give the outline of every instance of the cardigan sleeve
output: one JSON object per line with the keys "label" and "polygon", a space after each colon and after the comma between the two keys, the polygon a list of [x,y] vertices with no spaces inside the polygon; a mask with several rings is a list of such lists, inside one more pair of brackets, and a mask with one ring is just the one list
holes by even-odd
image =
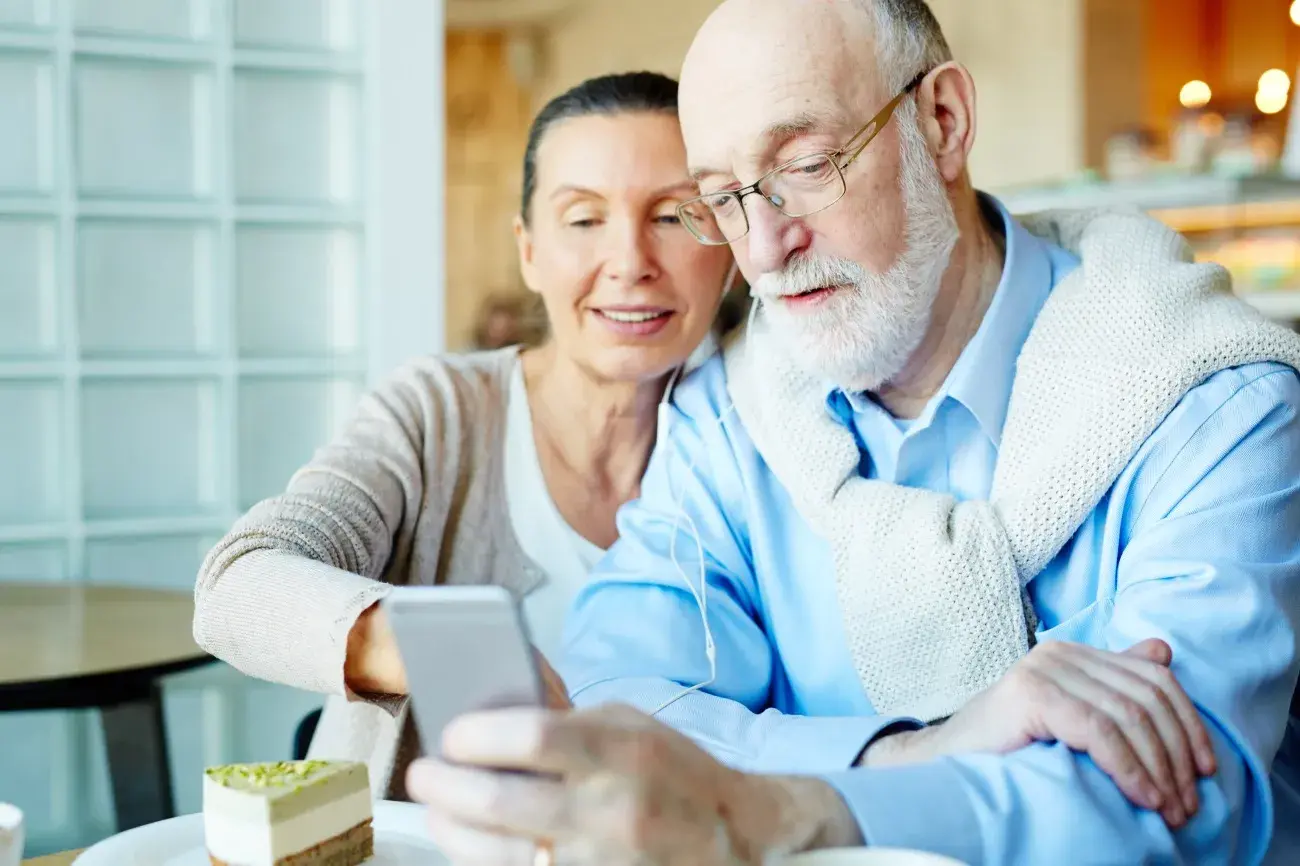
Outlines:
{"label": "cardigan sleeve", "polygon": [[457,490],[464,490],[464,427],[454,374],[446,365],[426,360],[403,368],[363,398],[342,432],[292,477],[284,493],[256,504],[207,555],[196,581],[193,632],[198,645],[247,675],[312,691],[351,697],[343,678],[347,636],[360,614],[387,594],[391,584],[408,582],[412,540],[422,511],[447,514]]}

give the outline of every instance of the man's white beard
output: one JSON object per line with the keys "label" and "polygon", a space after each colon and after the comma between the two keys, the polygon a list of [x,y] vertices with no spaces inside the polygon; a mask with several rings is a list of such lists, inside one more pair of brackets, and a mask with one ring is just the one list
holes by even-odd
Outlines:
{"label": "man's white beard", "polygon": [[[902,146],[901,183],[907,221],[904,251],[885,274],[877,274],[850,260],[820,256],[794,258],[782,272],[764,274],[752,286],[774,335],[789,356],[810,372],[850,391],[875,391],[898,375],[921,343],[930,324],[931,310],[958,237],[957,224],[943,183],[915,121],[915,109],[899,112]],[[843,286],[811,310],[790,311],[776,298],[827,286]]]}

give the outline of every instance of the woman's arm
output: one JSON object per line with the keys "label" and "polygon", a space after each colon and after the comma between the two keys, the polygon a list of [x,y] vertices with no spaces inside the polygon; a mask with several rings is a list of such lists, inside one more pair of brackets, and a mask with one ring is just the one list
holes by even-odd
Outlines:
{"label": "woman's arm", "polygon": [[405,368],[363,399],[343,432],[294,475],[284,493],[255,505],[209,553],[197,578],[194,635],[199,645],[248,675],[328,694],[402,693],[405,678],[388,629],[375,604],[388,593],[388,583],[407,581],[415,526],[422,509],[446,513],[462,456],[456,385],[445,365],[425,361]]}

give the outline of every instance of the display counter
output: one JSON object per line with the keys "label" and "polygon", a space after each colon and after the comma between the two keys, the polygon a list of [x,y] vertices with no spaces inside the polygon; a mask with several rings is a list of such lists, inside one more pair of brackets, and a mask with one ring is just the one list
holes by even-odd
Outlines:
{"label": "display counter", "polygon": [[1300,181],[1277,177],[1227,178],[1208,176],[1171,176],[1121,184],[1087,183],[999,191],[998,196],[1014,214],[1064,208],[1138,207],[1186,235],[1200,260],[1220,262],[1233,274],[1234,290],[1271,318],[1300,325]]}

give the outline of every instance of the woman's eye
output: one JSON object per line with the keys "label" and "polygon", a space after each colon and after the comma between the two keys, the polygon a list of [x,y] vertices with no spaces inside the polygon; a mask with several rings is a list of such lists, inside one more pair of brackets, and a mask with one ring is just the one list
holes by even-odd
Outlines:
{"label": "woman's eye", "polygon": [[581,228],[587,228],[595,226],[598,222],[596,218],[592,217],[586,217],[569,220],[568,224],[570,227]]}
{"label": "woman's eye", "polygon": [[656,221],[661,224],[676,225],[680,225],[680,218],[674,213],[672,214],[664,214],[656,218]]}

